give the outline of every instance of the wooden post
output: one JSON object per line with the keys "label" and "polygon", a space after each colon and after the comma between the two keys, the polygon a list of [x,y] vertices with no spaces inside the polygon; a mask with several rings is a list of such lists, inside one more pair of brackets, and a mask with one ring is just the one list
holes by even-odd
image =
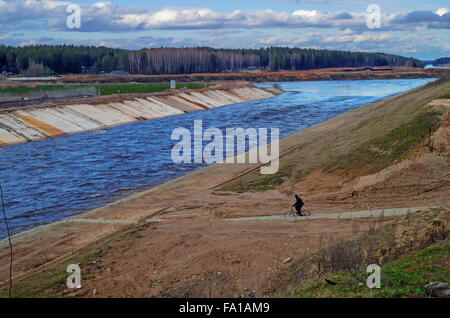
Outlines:
{"label": "wooden post", "polygon": [[430,153],[432,151],[431,140],[431,127],[429,127],[429,132],[428,145]]}

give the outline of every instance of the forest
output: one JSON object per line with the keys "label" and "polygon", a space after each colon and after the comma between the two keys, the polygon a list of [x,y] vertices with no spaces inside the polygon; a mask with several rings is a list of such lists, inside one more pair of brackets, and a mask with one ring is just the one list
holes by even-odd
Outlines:
{"label": "forest", "polygon": [[436,66],[441,65],[446,65],[450,64],[450,57],[442,57],[444,58],[439,58],[435,60],[434,60],[432,64]]}
{"label": "forest", "polygon": [[8,72],[27,75],[75,74],[88,72],[97,73],[108,72],[120,70],[135,74],[175,74],[208,73],[239,71],[253,69],[268,71],[291,70],[304,70],[335,67],[392,66],[408,66],[423,67],[424,63],[419,60],[391,54],[309,49],[300,48],[274,47],[255,49],[218,49],[206,47],[172,48],[155,48],[136,50],[129,50],[90,46],[75,46],[71,45],[10,47],[0,44],[0,72]]}

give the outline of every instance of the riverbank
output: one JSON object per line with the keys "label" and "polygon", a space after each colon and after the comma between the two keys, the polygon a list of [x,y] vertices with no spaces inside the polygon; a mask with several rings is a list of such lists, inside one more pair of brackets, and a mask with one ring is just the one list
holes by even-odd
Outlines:
{"label": "riverbank", "polygon": [[102,129],[108,127],[134,122],[176,115],[253,100],[269,98],[282,93],[278,88],[260,88],[247,84],[234,84],[232,85],[221,85],[195,90],[175,90],[168,92],[144,94],[127,94],[102,97],[104,96],[72,100],[63,100],[34,105],[7,108],[0,111],[0,146],[38,140],[70,134]]}
{"label": "riverbank", "polygon": [[74,75],[62,76],[58,78],[58,82],[66,84],[77,83],[127,83],[131,82],[144,83],[153,83],[166,82],[173,80],[184,82],[200,81],[213,82],[211,81],[220,82],[245,81],[251,82],[310,81],[341,80],[389,79],[426,78],[440,78],[450,73],[450,70],[440,69],[426,69],[414,67],[350,67],[346,68],[328,68],[309,70],[283,71],[271,72],[241,72],[219,73],[200,73],[169,75],[135,75],[135,74],[116,76],[82,75]]}
{"label": "riverbank", "polygon": [[[289,257],[308,254],[320,247],[320,242],[352,237],[355,220],[335,219],[306,220],[302,222],[267,221],[223,222],[226,218],[281,215],[292,200],[293,193],[301,193],[313,214],[388,208],[448,206],[448,177],[441,173],[448,170],[448,100],[445,96],[450,92],[450,81],[441,80],[413,90],[351,111],[282,139],[280,145],[280,174],[269,177],[252,173],[258,166],[254,164],[216,164],[194,172],[145,192],[136,194],[75,218],[16,235],[13,239],[15,253],[14,270],[16,281],[46,269],[37,281],[27,280],[29,294],[90,297],[95,287],[98,297],[205,296],[209,285],[215,283],[214,297],[245,296],[252,290],[259,295],[264,295],[264,282],[289,263],[281,263]],[[424,111],[440,111],[439,124],[431,136],[435,151],[430,152],[419,140],[402,150],[407,152],[396,158],[385,168],[377,165],[377,170],[372,171],[371,162],[354,170],[354,163],[342,155],[354,153],[354,149],[396,130],[402,123],[411,122]],[[81,262],[83,289],[64,293],[64,266],[53,266],[64,261],[69,262]],[[6,241],[1,241],[0,280],[5,281],[8,273],[8,252]],[[362,231],[368,230],[373,223],[372,218],[357,219],[358,228]],[[334,166],[327,170],[327,162]],[[258,188],[262,183],[268,187]]]}

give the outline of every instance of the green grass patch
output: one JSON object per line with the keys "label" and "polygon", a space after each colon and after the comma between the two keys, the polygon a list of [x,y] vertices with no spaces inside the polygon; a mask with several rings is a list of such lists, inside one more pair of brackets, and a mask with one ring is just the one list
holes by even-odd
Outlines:
{"label": "green grass patch", "polygon": [[242,193],[250,190],[263,192],[275,189],[288,179],[288,175],[285,171],[286,167],[285,169],[281,170],[274,174],[261,176],[259,174],[259,169],[256,173],[259,175],[257,177],[250,181],[243,182],[239,180],[226,185],[220,188],[219,191],[230,191],[240,193]]}
{"label": "green grass patch", "polygon": [[[66,287],[66,281],[71,273],[66,272],[68,264],[79,264],[81,268],[81,279],[86,278],[83,274],[83,267],[99,257],[100,250],[95,250],[85,254],[75,256],[67,260],[48,269],[38,273],[15,284],[13,284],[12,297],[17,298],[21,298],[25,297],[30,298],[58,297],[62,297],[64,296],[63,292]],[[8,288],[0,289],[0,298],[8,298]]]}
{"label": "green grass patch", "polygon": [[[162,92],[170,89],[170,83],[166,82],[167,83],[136,83],[114,84],[104,84],[96,85],[95,87],[99,95],[125,94],[140,93],[145,93]],[[215,84],[192,82],[180,82],[176,84],[176,88],[179,89],[185,88],[190,89],[198,89],[213,85]]]}
{"label": "green grass patch", "polygon": [[4,94],[17,95],[21,96],[29,93],[40,92],[44,93],[46,92],[73,89],[87,87],[90,85],[37,85],[33,87],[31,86],[20,86],[14,87],[0,88],[0,94]]}
{"label": "green grass patch", "polygon": [[[332,286],[326,282],[324,278],[319,281],[313,282],[294,292],[294,297],[404,297],[422,297],[426,296],[424,286],[431,281],[438,281],[450,283],[450,269],[448,266],[448,260],[450,256],[450,243],[440,243],[412,255],[405,256],[396,261],[386,264],[381,267],[381,289],[371,289],[367,288],[365,280],[356,281],[354,276],[346,272],[341,272],[327,276],[327,279],[337,284]],[[368,275],[361,271],[361,277]],[[286,294],[286,297],[291,296]]]}
{"label": "green grass patch", "polygon": [[374,138],[366,142],[353,151],[347,154],[341,156],[328,165],[326,171],[330,172],[339,169],[343,169],[355,166],[361,166],[372,165],[371,172],[376,172],[392,164],[395,160],[403,158],[422,142],[428,135],[430,128],[432,132],[436,131],[440,124],[440,119],[441,113],[437,111],[427,111],[418,115],[410,121],[399,126],[393,129],[386,135]]}
{"label": "green grass patch", "polygon": [[211,193],[214,195],[221,196],[232,196],[233,194],[234,193],[226,192],[215,191]]}
{"label": "green grass patch", "polygon": [[[162,92],[170,89],[170,83],[167,82],[163,83],[136,83],[114,84],[98,84],[94,86],[98,94],[104,96],[116,94],[148,93],[158,92]],[[53,85],[20,86],[14,87],[0,88],[0,94],[5,94],[21,96],[31,93],[39,92],[44,93],[48,92],[81,88],[93,86],[91,85],[58,85]],[[178,90],[183,88],[190,89],[198,89],[215,85],[210,83],[188,82],[184,83],[179,81],[176,86]]]}

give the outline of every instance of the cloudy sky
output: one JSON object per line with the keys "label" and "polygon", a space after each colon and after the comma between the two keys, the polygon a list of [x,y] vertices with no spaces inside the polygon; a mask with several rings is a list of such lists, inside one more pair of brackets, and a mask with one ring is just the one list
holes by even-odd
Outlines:
{"label": "cloudy sky", "polygon": [[[282,46],[394,53],[424,59],[430,59],[450,55],[450,0],[430,0],[426,1],[406,0],[202,0],[123,0],[97,1],[88,0],[76,1],[50,0],[0,0],[0,43],[13,46],[36,44],[59,44],[63,43],[97,45],[135,49],[146,47],[171,46],[207,46],[223,48],[256,48],[270,46]],[[381,28],[369,28],[367,24],[368,15],[367,8],[368,4],[377,4],[381,11]],[[81,7],[81,28],[68,28],[67,19],[70,14],[66,10],[71,3]]]}

